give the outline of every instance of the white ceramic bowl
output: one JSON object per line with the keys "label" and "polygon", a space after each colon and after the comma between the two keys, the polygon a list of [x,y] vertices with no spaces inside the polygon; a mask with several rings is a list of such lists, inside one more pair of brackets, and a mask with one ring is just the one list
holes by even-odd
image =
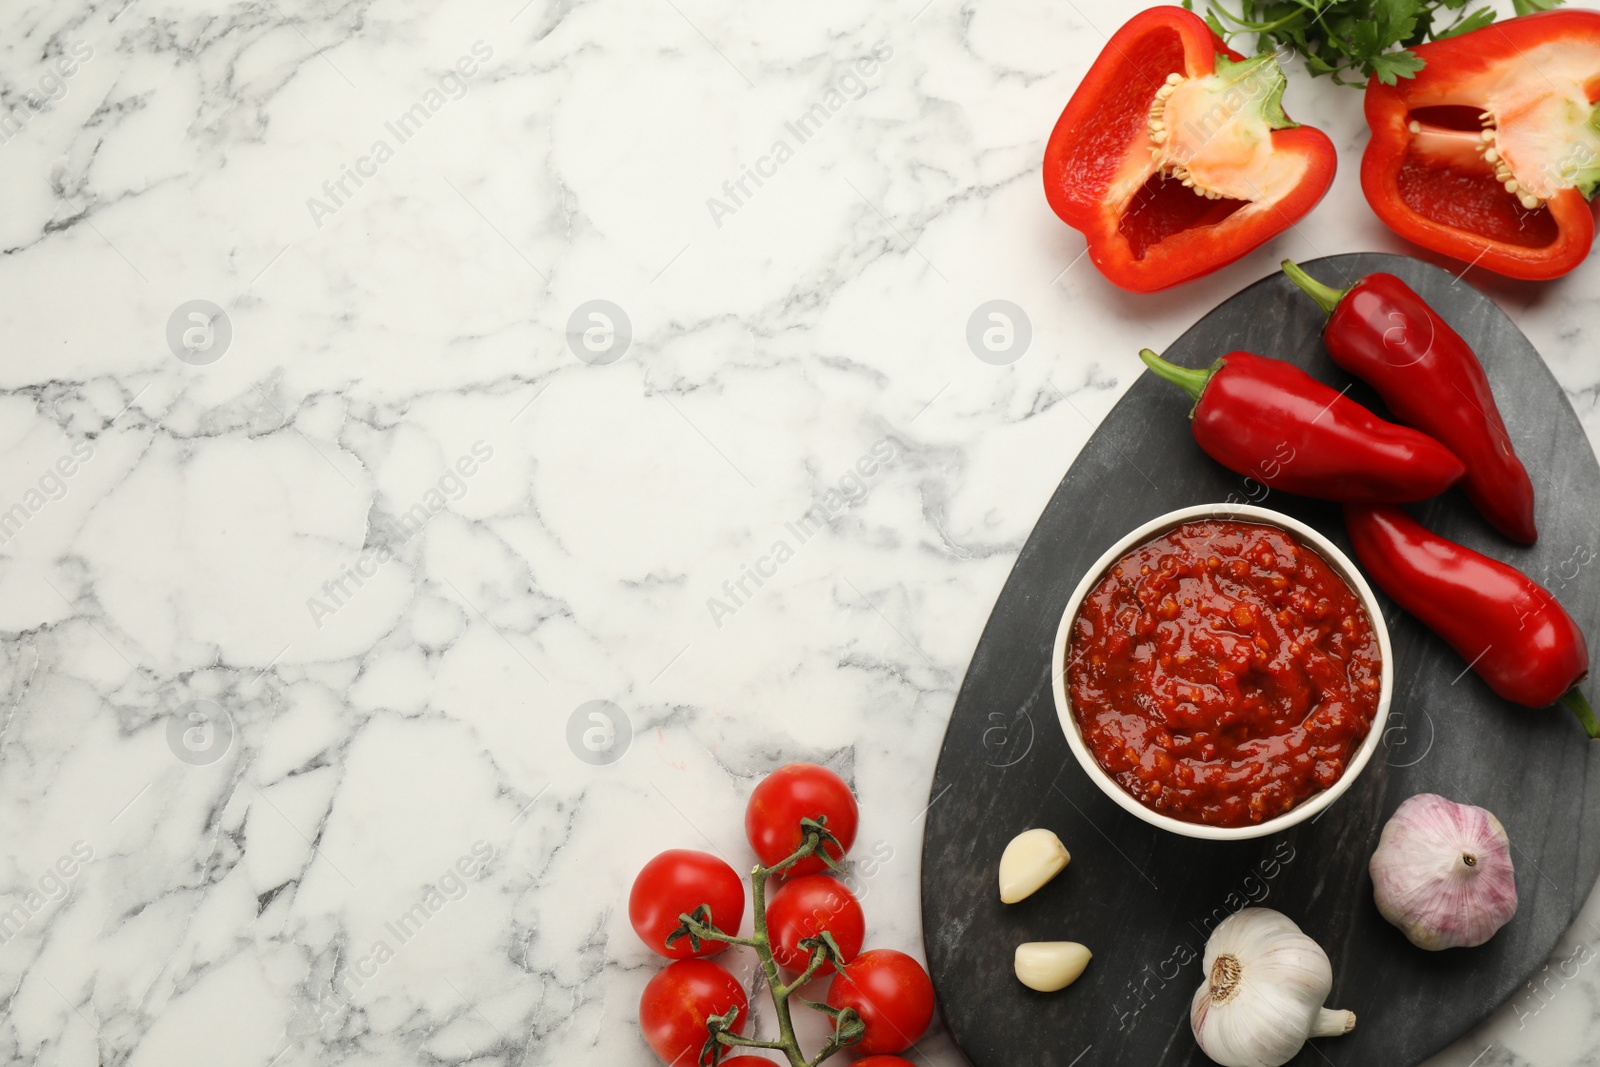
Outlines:
{"label": "white ceramic bowl", "polygon": [[[1342,795],[1362,772],[1380,743],[1392,696],[1393,654],[1385,621],[1369,585],[1348,557],[1319,532],[1294,518],[1269,509],[1243,504],[1211,504],[1173,510],[1137,527],[1105,551],[1083,576],[1067,605],[1054,643],[1052,672],[1055,707],[1066,738],[1083,771],[1113,801],[1148,824],[1188,837],[1212,840],[1240,840],[1272,835],[1316,816]],[[1261,523],[1285,529],[1316,550],[1358,595],[1370,619],[1382,656],[1380,699],[1366,738],[1335,785],[1313,795],[1287,812],[1259,824],[1241,827],[1218,827],[1176,819],[1147,808],[1124,789],[1102,769],[1087,746],[1071,707],[1066,684],[1065,657],[1073,624],[1081,604],[1107,570],[1137,546],[1184,523],[1207,518]]]}

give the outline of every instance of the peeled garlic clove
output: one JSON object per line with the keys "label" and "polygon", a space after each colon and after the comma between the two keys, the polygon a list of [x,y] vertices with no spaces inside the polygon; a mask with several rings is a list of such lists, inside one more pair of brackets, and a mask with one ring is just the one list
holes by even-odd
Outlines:
{"label": "peeled garlic clove", "polygon": [[1355,1014],[1322,1007],[1332,987],[1332,966],[1323,950],[1291,920],[1272,909],[1248,908],[1232,914],[1215,928],[1207,942],[1203,959],[1207,981],[1198,988],[1191,1002],[1191,1028],[1203,1052],[1222,1067],[1280,1067],[1295,1057],[1308,1038],[1337,1036],[1354,1028]]}
{"label": "peeled garlic clove", "polygon": [[1070,855],[1058,837],[1048,829],[1034,828],[1017,835],[1006,847],[999,863],[999,884],[1001,900],[1005,903],[1015,903],[1028,897],[1057,875],[1070,861]]}
{"label": "peeled garlic clove", "polygon": [[1424,793],[1405,800],[1385,826],[1368,867],[1374,882],[1374,898],[1381,914],[1418,947],[1429,950],[1477,946],[1487,941],[1516,914],[1517,894],[1508,836],[1495,815],[1483,809]]}
{"label": "peeled garlic clove", "polygon": [[1017,978],[1029,988],[1042,992],[1054,992],[1072,984],[1083,972],[1092,958],[1092,954],[1084,945],[1073,942],[1037,942],[1019,945],[1015,951],[1014,967]]}

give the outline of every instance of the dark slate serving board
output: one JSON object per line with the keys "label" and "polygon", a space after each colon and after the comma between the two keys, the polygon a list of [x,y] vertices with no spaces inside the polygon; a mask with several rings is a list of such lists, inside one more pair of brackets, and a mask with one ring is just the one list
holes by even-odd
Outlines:
{"label": "dark slate serving board", "polygon": [[[1336,980],[1328,1006],[1355,1011],[1360,1021],[1350,1036],[1314,1041],[1292,1063],[1409,1066],[1435,1053],[1506,1002],[1546,959],[1600,875],[1600,743],[1590,744],[1572,714],[1559,707],[1531,712],[1500,701],[1447,646],[1384,599],[1396,660],[1394,699],[1378,753],[1351,790],[1313,823],[1253,842],[1201,842],[1148,827],[1101,794],[1073,760],[1056,718],[1050,684],[1052,642],[1067,599],[1095,557],[1134,526],[1175,507],[1246,498],[1306,520],[1349,551],[1335,507],[1260,489],[1206,458],[1189,436],[1187,396],[1146,372],[1108,415],[1060,484],[1023,549],[977,646],[954,708],[932,786],[923,853],[922,904],[926,948],[944,1016],[962,1050],[977,1067],[1208,1064],[1189,1031],[1188,1003],[1203,978],[1198,958],[1216,921],[1253,902],[1285,912],[1329,952]],[[1593,639],[1600,636],[1600,469],[1578,419],[1537,352],[1492,301],[1438,268],[1406,257],[1353,253],[1305,264],[1315,277],[1342,285],[1376,269],[1406,278],[1477,349],[1538,495],[1539,544],[1524,549],[1499,538],[1456,491],[1413,508],[1430,529],[1520,567],[1551,589]],[[1382,825],[1403,799],[1428,790],[1497,813],[1513,841],[1520,906],[1515,919],[1484,947],[1431,954],[1413,947],[1376,913],[1366,867]],[[1292,360],[1335,387],[1351,382],[1320,346],[1323,313],[1284,277],[1273,274],[1220,305],[1167,350],[1166,357],[1192,367],[1239,348]],[[998,858],[1012,835],[1034,826],[1054,829],[1074,857],[1064,873],[1024,903],[1001,905],[996,884]],[[1034,940],[1081,940],[1096,954],[1086,974],[1064,992],[1039,995],[1016,982],[1011,967],[1015,945]],[[1377,397],[1356,381],[1349,394],[1382,413]]]}

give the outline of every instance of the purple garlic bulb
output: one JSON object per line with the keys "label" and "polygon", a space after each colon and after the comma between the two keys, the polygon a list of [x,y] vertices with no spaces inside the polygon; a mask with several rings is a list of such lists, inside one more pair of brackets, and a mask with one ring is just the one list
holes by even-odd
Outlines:
{"label": "purple garlic bulb", "polygon": [[1513,917],[1518,903],[1508,836],[1498,818],[1483,808],[1453,802],[1435,794],[1423,793],[1405,800],[1384,828],[1369,865],[1377,907],[1385,919],[1399,928],[1412,943],[1426,950],[1477,946],[1487,941]]}

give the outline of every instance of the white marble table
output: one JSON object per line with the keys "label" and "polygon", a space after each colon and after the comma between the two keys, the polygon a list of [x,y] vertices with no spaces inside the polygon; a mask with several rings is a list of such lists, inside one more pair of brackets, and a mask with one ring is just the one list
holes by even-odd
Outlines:
{"label": "white marble table", "polygon": [[[1039,190],[1042,142],[1077,80],[1125,12],[1101,3],[750,5],[694,0],[187,3],[9,3],[0,69],[13,118],[1,137],[0,496],[4,716],[0,728],[0,1061],[40,1065],[649,1064],[635,1003],[656,962],[629,930],[624,903],[632,872],[661,846],[716,848],[743,864],[742,803],[760,774],[795,757],[829,761],[860,791],[863,846],[886,858],[865,885],[871,943],[919,952],[920,817],[944,725],[971,649],[1018,548],[1075,452],[1141,368],[1135,358],[1286,257],[1402,247],[1365,208],[1356,179],[1361,96],[1294,73],[1287,106],[1330,132],[1343,153],[1336,187],[1310,219],[1233,268],[1159,298],[1124,295],[1099,278]],[[1541,982],[1436,1064],[1592,1065],[1600,1036],[1600,903],[1592,902]],[[1591,351],[1599,261],[1552,285],[1512,286],[1473,271],[1539,346],[1593,434],[1600,431],[1600,370]],[[1023,357],[1001,367],[975,358],[964,336],[973,309],[996,298],[1023,308],[1033,333]],[[593,700],[616,721],[609,750],[584,747]],[[936,1024],[917,1062],[962,1062]],[[803,537],[788,528],[821,501],[829,514]],[[588,312],[610,301],[612,334]],[[878,447],[874,474],[851,474]]]}

